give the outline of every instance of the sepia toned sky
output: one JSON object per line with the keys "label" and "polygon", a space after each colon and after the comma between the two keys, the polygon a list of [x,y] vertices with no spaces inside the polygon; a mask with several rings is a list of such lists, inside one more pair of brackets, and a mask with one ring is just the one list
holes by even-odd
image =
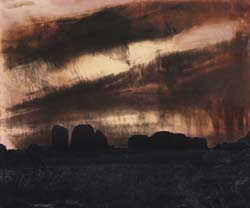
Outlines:
{"label": "sepia toned sky", "polygon": [[[53,63],[49,63],[42,57],[20,66],[18,65],[10,70],[7,65],[6,56],[1,52],[0,57],[0,118],[4,118],[12,116],[7,109],[12,106],[26,101],[31,98],[46,98],[48,89],[69,89],[80,81],[91,81],[111,75],[115,76],[143,66],[145,67],[159,57],[163,56],[167,56],[174,53],[189,51],[215,46],[220,43],[229,43],[236,37],[237,33],[248,27],[248,23],[245,19],[244,15],[240,14],[235,18],[231,18],[230,11],[223,11],[222,17],[217,18],[210,15],[208,20],[201,16],[192,18],[195,23],[189,25],[189,21],[185,20],[185,14],[181,13],[174,13],[178,17],[174,17],[173,26],[177,20],[178,24],[184,27],[178,33],[169,36],[165,35],[132,40],[127,43],[125,47],[117,46],[111,46],[105,50],[86,52],[78,56],[74,61],[58,65],[56,69],[52,68]],[[98,10],[104,7],[109,7],[134,2],[144,2],[137,0],[40,0],[0,0],[0,39],[5,41],[0,41],[0,49],[1,51],[6,40],[10,42],[17,42],[25,37],[14,30],[19,27],[22,28],[34,24],[34,20],[42,23],[51,20],[60,20],[66,17],[78,17],[78,15],[88,14],[90,16]],[[150,28],[154,28],[154,24],[159,24],[160,31],[164,29],[165,20],[163,19],[164,15],[160,14],[151,22],[150,18],[145,24]],[[0,130],[4,135],[15,134],[20,134],[20,132],[29,132],[29,128],[25,128],[19,129],[15,127],[11,130],[2,126]],[[28,45],[37,49],[42,48],[48,43],[45,41],[38,41],[26,40]],[[132,18],[137,15],[124,12],[122,15],[127,15],[135,30],[138,28],[137,20]],[[46,34],[41,33],[41,36],[51,36],[52,38],[58,34],[53,29]],[[168,2],[187,2],[192,0],[164,0]],[[222,2],[223,0],[204,0],[204,2]],[[105,22],[105,25],[99,25],[105,29],[109,27],[109,22]],[[34,27],[34,30],[30,29],[31,34],[38,29]],[[6,138],[4,143],[11,147]],[[108,118],[113,118],[112,111]],[[183,115],[181,115],[181,120],[185,120]],[[207,120],[212,120],[206,114]],[[225,0],[227,2],[236,2],[236,0],[229,1]],[[56,53],[57,48],[52,48]],[[210,121],[208,126],[213,126]],[[13,54],[7,54],[11,58]],[[198,9],[196,14],[200,15]],[[25,32],[29,33],[28,28]],[[184,25],[184,21],[188,26]],[[4,39],[1,37],[5,35]]]}
{"label": "sepia toned sky", "polygon": [[[237,19],[236,21],[210,22],[209,26],[205,26],[201,28],[193,28],[186,32],[178,35],[171,40],[164,40],[132,43],[129,47],[129,59],[130,65],[126,62],[121,61],[121,59],[115,55],[111,58],[103,54],[90,55],[85,57],[81,57],[77,64],[75,63],[76,68],[86,69],[81,70],[76,74],[72,74],[72,70],[65,70],[48,74],[46,68],[43,67],[36,71],[39,76],[34,76],[27,81],[25,73],[16,71],[14,74],[5,69],[3,57],[0,56],[1,71],[2,73],[0,85],[0,106],[7,106],[20,102],[25,93],[30,92],[30,89],[27,90],[27,85],[35,79],[37,81],[37,85],[33,87],[34,91],[39,90],[39,86],[45,82],[51,83],[54,87],[70,83],[79,75],[84,78],[93,79],[114,73],[115,74],[129,70],[132,64],[136,65],[149,63],[156,57],[159,51],[162,53],[168,53],[177,51],[188,50],[195,48],[200,48],[233,38],[239,28],[239,23]],[[78,0],[45,0],[41,1],[37,0],[0,0],[1,15],[0,22],[0,37],[4,30],[12,29],[18,25],[31,24],[32,18],[37,18],[56,19],[67,16],[73,16],[77,14],[83,14],[106,6],[110,6],[122,4],[130,2],[139,2],[135,0],[86,0],[82,1]],[[16,72],[20,82],[16,83]],[[40,80],[41,76],[45,79]],[[142,55],[141,51],[144,51]]]}
{"label": "sepia toned sky", "polygon": [[[125,3],[131,0],[97,0],[93,1],[68,0],[42,0],[44,1],[36,0],[0,0],[0,39],[3,31],[12,26],[13,22],[14,23],[26,24],[31,17],[37,18],[41,17],[52,18],[57,18],[61,16],[73,15],[79,12],[85,12],[105,6],[116,4]],[[0,89],[0,106],[7,106],[11,103],[13,99],[19,96],[20,92],[10,79],[10,74],[4,71],[4,61],[2,55],[0,55],[0,70],[1,74]],[[1,48],[1,41],[0,43],[0,50]]]}
{"label": "sepia toned sky", "polygon": [[[41,85],[45,83],[53,87],[58,87],[72,84],[72,80],[77,79],[79,75],[85,79],[93,79],[114,73],[115,74],[129,70],[132,65],[146,64],[153,60],[159,53],[169,53],[177,51],[183,51],[192,49],[205,47],[208,45],[212,45],[225,40],[231,40],[242,25],[240,21],[236,19],[235,21],[228,20],[222,21],[213,21],[201,27],[192,28],[172,38],[172,40],[167,39],[163,39],[156,41],[146,41],[131,43],[129,46],[129,56],[127,60],[122,60],[117,54],[113,53],[112,57],[106,54],[95,54],[95,56],[90,55],[80,57],[79,61],[72,66],[68,66],[58,72],[48,73],[45,65],[41,67],[29,78],[30,74],[18,70],[13,72],[8,71],[4,62],[3,56],[0,54],[0,69],[1,73],[0,92],[0,108],[4,108],[22,101],[26,93],[31,93],[29,85],[33,85],[32,87],[33,91],[38,91]],[[27,24],[32,24],[33,19],[45,18],[47,20],[52,19],[56,19],[67,16],[74,16],[78,14],[82,14],[94,11],[103,7],[123,4],[131,2],[142,2],[144,1],[128,0],[44,0],[0,0],[0,39],[4,31],[9,30],[13,30],[18,24],[22,27]],[[76,74],[72,73],[72,69],[69,70],[70,67],[78,70]],[[0,50],[2,42],[0,40]]]}

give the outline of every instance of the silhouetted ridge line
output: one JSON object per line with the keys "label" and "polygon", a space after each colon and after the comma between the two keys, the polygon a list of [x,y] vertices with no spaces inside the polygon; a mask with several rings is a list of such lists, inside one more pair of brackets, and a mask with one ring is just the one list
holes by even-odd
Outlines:
{"label": "silhouetted ridge line", "polygon": [[182,150],[193,149],[206,150],[208,149],[207,140],[204,138],[190,138],[183,134],[176,134],[169,132],[165,131],[161,131],[154,134],[149,138],[149,137],[142,135],[134,136],[130,138],[128,142],[128,146],[129,150],[134,151],[140,151],[159,150],[184,149]]}
{"label": "silhouetted ridge line", "polygon": [[107,137],[99,130],[95,131],[95,129],[90,125],[77,125],[73,130],[71,140],[70,151],[77,154],[92,153],[102,152],[103,151],[109,147]]}
{"label": "silhouetted ridge line", "polygon": [[65,128],[57,125],[52,128],[52,146],[54,151],[63,152],[68,150],[69,140],[69,136],[68,129]]}
{"label": "silhouetted ridge line", "polygon": [[[238,142],[221,144],[212,149],[208,152],[208,146],[205,138],[190,138],[183,134],[173,133],[165,131],[157,132],[150,137],[143,135],[134,135],[128,139],[128,149],[115,148],[109,145],[107,137],[99,130],[95,130],[90,124],[82,124],[74,127],[71,137],[71,142],[69,142],[69,136],[68,131],[65,127],[57,125],[54,126],[51,131],[51,145],[45,145],[31,144],[28,148],[21,150],[7,150],[4,145],[0,145],[0,167],[15,167],[31,165],[35,169],[43,168],[52,161],[60,158],[65,159],[73,157],[83,157],[95,159],[101,162],[137,162],[136,155],[138,153],[144,155],[146,159],[142,161],[160,162],[162,159],[149,159],[151,153],[175,152],[179,154],[183,151],[190,152],[190,154],[203,153],[211,153],[217,155],[213,152],[225,151],[234,153],[241,152],[249,149],[250,141],[250,132],[244,137],[238,140]],[[197,167],[204,163],[202,159],[195,157],[192,160]],[[173,161],[178,160],[178,155],[175,154]],[[132,153],[132,157],[127,157],[130,153]]]}

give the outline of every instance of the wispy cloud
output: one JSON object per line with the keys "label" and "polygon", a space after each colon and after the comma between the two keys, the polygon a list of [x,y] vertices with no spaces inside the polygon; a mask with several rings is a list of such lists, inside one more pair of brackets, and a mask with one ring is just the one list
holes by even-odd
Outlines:
{"label": "wispy cloud", "polygon": [[7,6],[8,9],[15,9],[26,6],[32,6],[36,4],[32,1],[22,1],[20,2],[12,3]]}

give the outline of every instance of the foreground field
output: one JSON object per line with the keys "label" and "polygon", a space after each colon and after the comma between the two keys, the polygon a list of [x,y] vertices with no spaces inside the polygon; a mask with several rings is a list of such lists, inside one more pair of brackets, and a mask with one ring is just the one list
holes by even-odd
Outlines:
{"label": "foreground field", "polygon": [[250,199],[250,170],[249,166],[250,156],[248,149],[238,153],[229,153],[212,150],[208,152],[179,152],[136,154],[130,155],[123,153],[119,153],[116,158],[110,161],[109,156],[93,159],[73,158],[48,160],[43,168],[35,169],[30,167],[8,168],[1,169],[0,174],[0,195],[2,207],[42,207],[54,208],[73,207],[96,207],[100,208],[119,207],[145,207],[211,208],[224,208],[249,207]]}

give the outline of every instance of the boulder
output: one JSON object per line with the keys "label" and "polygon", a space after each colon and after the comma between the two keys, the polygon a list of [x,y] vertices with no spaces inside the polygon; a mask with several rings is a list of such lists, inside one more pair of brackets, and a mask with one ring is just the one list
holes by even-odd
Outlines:
{"label": "boulder", "polygon": [[0,144],[0,155],[4,155],[8,152],[6,146],[2,144]]}
{"label": "boulder", "polygon": [[52,128],[52,148],[54,151],[61,152],[67,151],[68,147],[68,139],[69,141],[68,131],[67,129],[61,126],[60,126],[57,125]]}
{"label": "boulder", "polygon": [[131,151],[146,151],[150,149],[150,143],[151,145],[149,137],[144,135],[135,135],[130,138],[129,137],[128,144],[128,149]]}
{"label": "boulder", "polygon": [[248,145],[244,143],[237,142],[235,143],[229,143],[219,144],[214,148],[217,150],[232,152],[239,152],[248,148]]}
{"label": "boulder", "polygon": [[88,152],[92,151],[95,147],[95,133],[94,128],[90,125],[78,125],[73,129],[71,141],[71,149],[73,152],[80,153]]}
{"label": "boulder", "polygon": [[190,149],[196,149],[203,150],[207,150],[208,148],[207,140],[204,138],[199,138],[195,137],[197,138],[188,138],[187,143],[186,141],[187,145],[187,148]]}
{"label": "boulder", "polygon": [[250,140],[250,129],[245,137],[247,140]]}
{"label": "boulder", "polygon": [[98,150],[102,150],[108,148],[108,140],[106,136],[99,130],[97,130],[95,134],[95,143],[96,147]]}
{"label": "boulder", "polygon": [[8,151],[5,145],[1,144],[0,145],[0,167],[1,167],[5,166],[3,165],[6,164],[6,158],[8,154]]}
{"label": "boulder", "polygon": [[202,138],[191,138],[187,137],[183,134],[176,134],[169,132],[161,131],[163,132],[158,132],[154,134],[151,138],[152,142],[152,147],[158,149],[197,149],[201,150],[208,149],[207,140]]}
{"label": "boulder", "polygon": [[181,148],[185,145],[186,139],[185,135],[181,134],[174,134],[170,132],[163,131],[155,133],[151,138],[152,142],[152,147],[158,149],[176,149]]}
{"label": "boulder", "polygon": [[250,145],[250,130],[245,137],[244,135],[244,137],[239,139],[238,142],[240,143],[244,143],[248,145],[249,147]]}

